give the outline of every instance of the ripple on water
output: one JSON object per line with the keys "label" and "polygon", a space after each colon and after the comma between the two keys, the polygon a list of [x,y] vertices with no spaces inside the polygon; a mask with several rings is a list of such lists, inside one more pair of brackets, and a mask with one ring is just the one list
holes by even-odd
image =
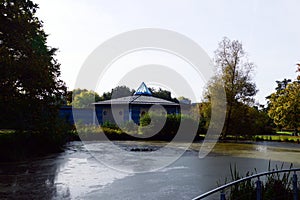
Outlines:
{"label": "ripple on water", "polygon": [[116,180],[129,176],[129,174],[114,171],[114,170],[110,169],[93,159],[81,158],[69,158],[67,163],[60,169],[56,177],[55,183],[60,186],[60,191],[65,193],[67,187],[72,198],[79,198],[83,195],[100,189],[112,183]]}

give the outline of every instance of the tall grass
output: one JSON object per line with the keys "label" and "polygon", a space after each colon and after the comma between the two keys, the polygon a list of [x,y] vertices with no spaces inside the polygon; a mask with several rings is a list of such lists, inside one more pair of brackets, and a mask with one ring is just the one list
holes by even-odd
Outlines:
{"label": "tall grass", "polygon": [[[292,177],[289,171],[284,173],[277,173],[266,175],[265,178],[261,177],[262,185],[262,199],[281,200],[292,200],[293,195],[292,186]],[[234,200],[249,200],[256,199],[256,185],[257,177],[240,183],[232,186],[229,189],[229,198],[227,199]],[[253,172],[247,172],[243,177],[238,170],[235,164],[233,168],[230,164],[230,172],[231,176],[229,180],[230,182],[238,180],[244,177],[253,175]],[[283,169],[284,163],[279,167],[277,165],[272,170],[271,166],[271,162],[269,160],[268,171],[280,170]],[[224,183],[228,183],[228,178],[226,178]],[[293,166],[291,163],[290,170]],[[257,173],[256,169],[253,170]]]}

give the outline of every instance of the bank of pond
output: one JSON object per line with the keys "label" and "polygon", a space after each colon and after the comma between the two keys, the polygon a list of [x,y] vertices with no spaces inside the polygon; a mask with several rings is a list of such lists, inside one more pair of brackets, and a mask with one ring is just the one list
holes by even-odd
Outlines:
{"label": "bank of pond", "polygon": [[[93,141],[97,140],[102,141],[106,140],[135,141],[163,141],[190,142],[200,143],[205,138],[205,134],[196,133],[189,135],[187,132],[187,137],[181,137],[174,139],[176,135],[178,127],[166,126],[156,134],[152,135],[150,133],[147,129],[139,128],[135,130],[131,126],[120,128],[112,124],[105,124],[101,127],[99,126],[85,125],[79,126],[71,130],[55,134],[35,131],[0,130],[0,161],[5,162],[20,160],[24,160],[39,156],[62,151],[65,144],[71,141]],[[244,141],[259,141],[282,142],[290,142],[299,144],[300,136],[282,135],[273,134],[275,135],[256,135],[246,136],[242,135],[236,136],[229,135],[224,139],[219,139],[219,141],[226,142],[233,142],[238,143]]]}

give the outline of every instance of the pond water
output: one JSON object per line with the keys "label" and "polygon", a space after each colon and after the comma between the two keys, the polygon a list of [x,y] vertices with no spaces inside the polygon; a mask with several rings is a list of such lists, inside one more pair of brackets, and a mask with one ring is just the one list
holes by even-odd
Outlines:
{"label": "pond water", "polygon": [[[134,173],[127,168],[112,168],[116,162],[123,167],[134,165],[135,169],[147,169],[154,162],[153,157],[145,156],[138,160],[131,154],[127,157],[120,158],[116,151],[110,149],[107,142],[88,143],[84,145],[80,142],[72,142],[66,146],[65,152],[29,161],[18,163],[0,163],[0,199],[123,199],[190,199],[217,186],[217,182],[224,183],[225,177],[230,177],[229,165],[235,163],[242,175],[249,171],[254,171],[255,167],[258,172],[267,170],[269,159],[273,160],[271,166],[281,165],[282,161],[287,162],[284,168],[289,168],[289,162],[293,162],[295,167],[300,167],[300,149],[298,144],[278,143],[259,143],[251,144],[219,143],[210,154],[202,159],[198,159],[198,150],[201,144],[194,144],[178,159],[171,164],[153,171],[141,173]],[[129,152],[150,155],[155,152],[165,144],[157,143],[146,142],[142,143],[132,142],[118,142],[119,146]],[[176,147],[167,149],[170,155],[180,150],[180,143]],[[102,154],[106,155],[105,159],[110,160],[109,165],[98,160],[104,158]],[[99,151],[92,151],[93,147]],[[167,161],[169,156],[164,155]]]}

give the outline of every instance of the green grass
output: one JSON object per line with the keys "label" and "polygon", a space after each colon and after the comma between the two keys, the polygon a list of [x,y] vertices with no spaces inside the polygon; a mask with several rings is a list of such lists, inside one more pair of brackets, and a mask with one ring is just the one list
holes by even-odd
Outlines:
{"label": "green grass", "polygon": [[291,135],[294,133],[290,131],[277,131],[276,134],[283,135]]}
{"label": "green grass", "polygon": [[[247,140],[262,141],[266,141],[283,142],[291,142],[300,143],[300,136],[292,136],[292,134],[288,134],[282,135],[284,134],[279,134],[277,135],[257,135],[249,136],[237,135],[239,136],[231,135],[227,135],[226,138],[228,140]],[[205,138],[205,135],[203,134],[201,135],[199,135],[203,138]],[[286,133],[290,133],[292,132],[288,132]]]}
{"label": "green grass", "polygon": [[15,132],[15,130],[14,130],[0,129],[0,138],[1,136],[1,135],[10,134],[16,133]]}
{"label": "green grass", "polygon": [[255,138],[257,140],[271,141],[286,142],[295,142],[299,143],[300,141],[300,136],[283,135],[256,135]]}

